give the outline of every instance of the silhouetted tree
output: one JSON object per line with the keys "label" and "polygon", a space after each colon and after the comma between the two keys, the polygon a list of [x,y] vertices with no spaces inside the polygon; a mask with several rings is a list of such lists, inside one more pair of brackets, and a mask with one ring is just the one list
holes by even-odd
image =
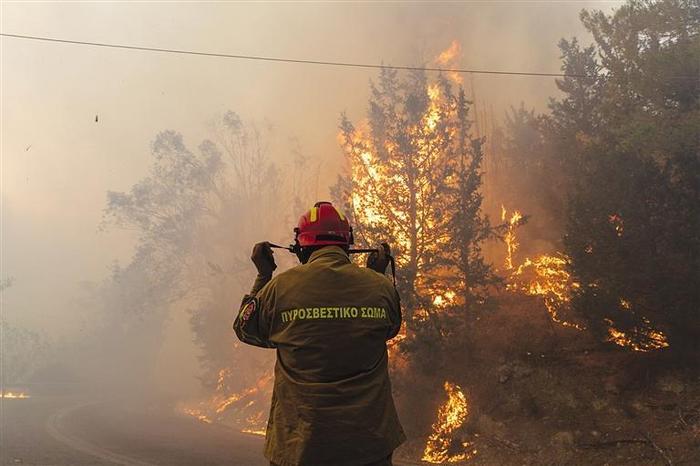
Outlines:
{"label": "silhouetted tree", "polygon": [[[105,223],[136,230],[140,237],[133,261],[119,271],[103,292],[110,308],[121,305],[150,324],[148,332],[158,345],[162,325],[173,311],[182,308],[188,309],[195,344],[201,349],[199,358],[203,371],[202,382],[208,389],[229,392],[252,385],[268,368],[272,354],[248,350],[239,344],[232,332],[231,324],[241,298],[252,282],[254,270],[249,258],[252,244],[266,239],[281,242],[289,240],[299,204],[311,205],[311,200],[300,175],[290,179],[282,178],[276,165],[271,162],[269,146],[272,133],[269,126],[245,123],[236,113],[228,111],[213,127],[212,138],[201,143],[196,151],[188,148],[180,134],[169,130],[159,134],[152,146],[153,164],[148,175],[126,193],[109,192]],[[291,172],[303,172],[308,162],[297,147]],[[114,296],[113,292],[122,288],[119,284],[135,280],[130,298]],[[284,257],[277,257],[281,267],[292,263]]]}
{"label": "silhouetted tree", "polygon": [[[20,326],[12,325],[2,318],[0,322],[0,334],[2,334],[2,342],[0,360],[3,365],[0,376],[0,390],[5,390],[15,384],[26,383],[33,373],[45,363],[48,355],[49,347],[48,342],[44,336],[36,332]],[[14,281],[11,276],[0,280],[0,293],[11,287]]]}

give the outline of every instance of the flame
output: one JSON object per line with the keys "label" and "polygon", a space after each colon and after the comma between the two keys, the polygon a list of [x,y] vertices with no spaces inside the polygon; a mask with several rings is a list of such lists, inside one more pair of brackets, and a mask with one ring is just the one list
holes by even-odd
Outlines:
{"label": "flame", "polygon": [[513,255],[520,245],[517,240],[516,233],[517,227],[522,224],[523,216],[518,210],[514,210],[509,218],[507,209],[502,204],[501,209],[501,220],[506,222],[507,230],[503,238],[507,248],[505,263],[506,270],[510,270],[509,282],[506,287],[509,290],[524,293],[528,295],[541,297],[552,321],[564,326],[581,330],[586,329],[582,325],[564,320],[561,316],[562,311],[569,307],[573,292],[580,287],[579,283],[573,280],[568,269],[569,258],[561,252],[550,255],[542,254],[533,259],[527,258],[518,266],[514,267]]}
{"label": "flame", "polygon": [[452,434],[463,425],[467,418],[469,413],[466,397],[458,385],[445,381],[444,386],[448,399],[438,410],[436,423],[432,425],[433,431],[429,437],[423,454],[422,461],[438,464],[446,462],[454,462],[467,460],[473,457],[477,452],[469,442],[462,443],[462,447],[470,450],[454,454],[449,453],[453,442]]}
{"label": "flame", "polygon": [[[517,226],[519,226],[523,218],[522,214],[519,211],[515,210],[507,221],[507,230],[504,236],[504,241],[507,247],[507,253],[505,263],[506,270],[513,270],[513,255],[518,248],[519,244],[516,239],[515,230]],[[507,209],[502,204],[501,209],[501,220],[505,222],[507,218]]]}
{"label": "flame", "polygon": [[[562,310],[569,308],[573,291],[579,288],[580,284],[572,279],[567,269],[569,259],[560,252],[555,255],[541,255],[532,260],[527,258],[511,275],[511,283],[507,284],[507,289],[523,292],[532,296],[541,296],[552,321],[564,326],[581,330],[586,330],[585,326],[564,320],[560,315]],[[633,333],[647,342],[638,343],[623,332],[616,328],[610,319],[604,319],[608,325],[608,340],[618,345],[635,351],[646,352],[669,347],[668,339],[663,332],[654,329],[648,319],[642,317],[643,326],[633,328]],[[624,298],[619,298],[619,305],[623,312],[633,312],[631,302]]]}
{"label": "flame", "polygon": [[[218,414],[220,414],[227,410],[230,406],[242,399],[258,392],[261,384],[264,385],[266,382],[265,378],[263,378],[254,386],[248,388],[238,393],[235,393],[225,398],[217,403],[214,411]],[[250,406],[250,404],[247,404],[246,407]],[[251,400],[249,403],[255,402]]]}
{"label": "flame", "polygon": [[219,371],[218,375],[216,391],[220,392],[224,391],[225,387],[225,381],[227,378],[231,373],[230,369],[226,368],[224,368]]}
{"label": "flame", "polygon": [[616,328],[613,321],[609,319],[604,319],[609,326],[608,331],[608,341],[616,344],[619,346],[631,349],[638,352],[647,352],[666,348],[670,346],[665,335],[660,331],[652,328],[648,319],[642,317],[643,326],[633,328],[632,333],[641,338],[634,340],[624,333]]}
{"label": "flame", "polygon": [[443,308],[454,303],[457,295],[454,291],[448,290],[441,294],[436,294],[433,299],[433,305],[439,308]]}
{"label": "flame", "polygon": [[624,222],[622,218],[619,214],[615,213],[608,216],[608,221],[613,227],[618,237],[622,237],[624,232]]}
{"label": "flame", "polygon": [[0,398],[5,399],[26,399],[30,398],[30,395],[29,395],[24,392],[0,392]]}
{"label": "flame", "polygon": [[[462,50],[461,44],[457,40],[453,40],[448,48],[441,52],[435,60],[435,64],[441,67],[443,67],[455,65],[457,60],[461,54]],[[453,81],[459,84],[462,84],[463,80],[462,76],[458,73],[454,72],[448,72],[448,74]]]}
{"label": "flame", "polygon": [[204,423],[211,424],[212,420],[205,414],[201,410],[194,408],[185,408],[181,408],[183,413],[195,418]]}
{"label": "flame", "polygon": [[[523,263],[513,270],[512,255],[519,245],[514,232],[522,217],[518,211],[514,211],[507,225],[508,229],[504,239],[507,247],[506,268],[512,270],[507,290],[523,292],[528,295],[542,297],[551,320],[561,325],[579,330],[585,330],[585,326],[564,320],[560,315],[562,310],[569,309],[572,295],[582,285],[573,280],[568,269],[569,257],[559,252],[552,255],[540,255],[533,259],[526,258]],[[648,319],[641,317],[642,325],[631,330],[639,338],[634,339],[617,328],[612,320],[604,319],[608,326],[608,341],[635,351],[646,352],[670,347],[664,332],[654,329]],[[608,218],[619,238],[624,234],[623,220],[619,214],[612,214]],[[624,312],[633,312],[631,300],[621,296],[618,301],[620,309]],[[501,217],[504,222],[507,216],[507,210],[502,206]],[[587,246],[586,253],[592,253],[592,246]]]}
{"label": "flame", "polygon": [[431,132],[435,130],[440,119],[441,119],[439,106],[440,90],[437,84],[433,83],[428,85],[427,92],[430,104],[427,112],[424,118],[425,122],[425,128]]}
{"label": "flame", "polygon": [[582,330],[586,329],[582,325],[564,320],[560,317],[561,311],[570,305],[572,292],[581,286],[580,284],[572,279],[567,267],[569,260],[565,255],[558,253],[554,255],[541,255],[532,260],[528,258],[511,273],[510,282],[507,286],[509,290],[522,292],[528,295],[542,297],[545,306],[550,316],[551,320],[563,326]]}
{"label": "flame", "polygon": [[450,63],[460,54],[462,49],[460,44],[457,40],[453,40],[448,48],[441,52],[436,59],[435,63],[439,65],[446,65]]}
{"label": "flame", "polygon": [[251,435],[265,436],[266,434],[266,430],[264,429],[253,429],[245,428],[240,430],[243,433],[253,434]]}
{"label": "flame", "polygon": [[[369,243],[383,239],[370,237],[378,231],[391,238],[399,251],[411,251],[413,245],[417,251],[414,255],[415,263],[409,265],[416,270],[414,286],[421,296],[437,308],[446,308],[457,303],[458,294],[439,285],[441,280],[434,278],[441,272],[431,271],[434,276],[427,278],[424,272],[429,250],[437,250],[448,238],[437,238],[425,243],[419,238],[412,237],[407,226],[415,221],[414,229],[422,235],[443,220],[439,210],[432,207],[435,201],[427,189],[414,189],[416,210],[422,215],[411,215],[409,208],[392,208],[384,201],[388,198],[396,198],[397,193],[406,188],[407,181],[385,162],[386,153],[402,156],[396,142],[374,138],[366,120],[348,133],[340,132],[338,136],[340,144],[347,156],[352,187],[349,198],[353,215],[357,224],[363,226],[357,237]],[[450,125],[443,124],[446,108],[452,105],[439,82],[429,82],[424,89],[427,104],[419,119],[412,123],[408,131],[411,146],[415,148],[415,165],[430,166],[440,163],[443,153],[435,149],[436,140],[444,141],[450,137]],[[411,186],[429,186],[432,181],[430,172],[417,170],[416,178],[411,181]],[[410,254],[397,254],[396,261],[398,267],[406,266],[411,259]],[[423,309],[414,309],[413,317],[417,319],[427,318],[427,311]]]}
{"label": "flame", "polygon": [[195,418],[204,423],[223,422],[229,412],[236,415],[235,420],[242,432],[260,435],[264,435],[267,418],[263,407],[263,403],[259,403],[262,398],[266,398],[272,386],[273,374],[269,373],[260,378],[255,384],[238,392],[228,393],[228,380],[232,374],[231,369],[225,368],[219,371],[215,392],[209,400],[201,401],[194,406],[181,405],[177,408],[181,413]]}
{"label": "flame", "polygon": [[[374,227],[381,227],[389,223],[388,213],[383,211],[381,200],[386,194],[382,186],[377,184],[374,180],[386,178],[382,171],[382,166],[374,151],[368,143],[370,139],[368,135],[369,131],[363,123],[348,140],[341,140],[342,145],[351,157],[350,169],[353,180],[357,180],[360,188],[352,190],[351,201],[355,216],[365,224]],[[342,134],[338,136],[342,138]]]}

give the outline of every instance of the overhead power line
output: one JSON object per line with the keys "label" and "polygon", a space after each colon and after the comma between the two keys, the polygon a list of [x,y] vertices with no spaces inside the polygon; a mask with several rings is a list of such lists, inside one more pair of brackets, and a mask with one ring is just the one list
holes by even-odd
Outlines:
{"label": "overhead power line", "polygon": [[[513,76],[554,77],[584,79],[597,79],[599,75],[517,71],[474,69],[448,68],[392,65],[301,59],[210,52],[129,45],[121,44],[81,41],[56,38],[4,33],[0,33],[0,36],[19,39],[107,48],[188,55],[271,62],[305,64],[326,66],[360,68],[369,69],[384,69],[418,71],[428,71],[467,74],[502,75]],[[670,76],[669,79],[692,80],[699,80],[700,76]]]}
{"label": "overhead power line", "polygon": [[382,69],[443,72],[470,74],[504,75],[550,77],[589,78],[595,79],[597,76],[558,73],[471,69],[467,69],[390,65],[332,61],[301,59],[248,55],[219,53],[198,51],[140,46],[109,43],[92,42],[15,34],[0,33],[0,36],[21,39],[58,43],[108,48],[178,54],[258,61],[290,63],[328,66],[373,69]]}

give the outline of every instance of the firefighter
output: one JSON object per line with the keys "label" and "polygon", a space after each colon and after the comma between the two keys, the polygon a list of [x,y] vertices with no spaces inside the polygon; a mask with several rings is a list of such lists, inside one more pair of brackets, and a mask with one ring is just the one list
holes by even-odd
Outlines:
{"label": "firefighter", "polygon": [[406,439],[393,402],[389,377],[386,341],[396,336],[401,324],[399,296],[392,282],[385,274],[388,263],[389,246],[384,244],[367,259],[367,267],[360,267],[350,261],[348,251],[353,241],[351,228],[345,216],[329,202],[319,202],[299,219],[294,249],[302,264],[272,277],[276,266],[269,243],[255,244],[251,258],[259,272],[252,289],[244,298],[234,324],[235,333],[241,341],[259,347],[276,349],[275,377],[270,415],[268,420],[264,454],[272,466],[391,466],[393,451]]}

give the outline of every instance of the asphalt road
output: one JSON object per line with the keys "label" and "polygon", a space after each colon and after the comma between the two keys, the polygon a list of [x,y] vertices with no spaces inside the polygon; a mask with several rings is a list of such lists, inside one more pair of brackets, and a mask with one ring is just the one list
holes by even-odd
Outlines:
{"label": "asphalt road", "polygon": [[138,407],[117,401],[105,402],[79,400],[73,397],[34,397],[22,400],[2,400],[2,410],[0,414],[0,465],[73,466],[102,466],[113,465],[152,466],[158,465],[179,466],[191,465],[212,466],[217,465],[268,466],[262,455],[263,438],[240,433],[222,426],[210,425],[165,411],[152,408]]}

